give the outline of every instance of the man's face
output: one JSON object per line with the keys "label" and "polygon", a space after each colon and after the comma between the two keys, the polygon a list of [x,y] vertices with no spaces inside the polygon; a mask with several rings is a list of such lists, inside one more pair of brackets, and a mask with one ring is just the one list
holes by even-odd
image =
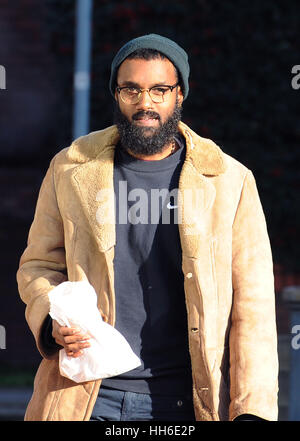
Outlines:
{"label": "man's face", "polygon": [[[122,101],[117,91],[115,93],[115,97],[117,104],[115,115],[115,121],[118,126],[121,137],[121,142],[134,153],[152,154],[163,150],[164,146],[173,139],[173,137],[177,130],[178,121],[180,118],[181,105],[183,100],[183,95],[179,86],[168,93],[164,102],[160,103],[154,103],[150,97],[148,92],[143,92],[138,103],[134,104],[127,104]],[[173,86],[178,82],[176,71],[173,64],[169,60],[157,58],[152,60],[136,59],[126,59],[119,67],[117,79],[117,85],[120,87],[129,86],[144,89],[149,89],[154,86],[165,85]]]}

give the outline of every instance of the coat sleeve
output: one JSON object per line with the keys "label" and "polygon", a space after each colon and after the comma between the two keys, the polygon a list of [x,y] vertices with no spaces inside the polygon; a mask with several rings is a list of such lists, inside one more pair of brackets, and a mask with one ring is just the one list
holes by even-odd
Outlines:
{"label": "coat sleeve", "polygon": [[272,256],[265,218],[252,172],[248,170],[246,174],[233,226],[232,262],[233,298],[231,330],[230,335],[230,393],[231,397],[230,410],[230,420],[242,414],[252,414],[267,420],[276,420],[278,411],[277,399],[278,389],[278,364],[274,282]]}
{"label": "coat sleeve", "polygon": [[45,358],[53,356],[45,351],[41,342],[41,333],[44,322],[48,315],[50,307],[48,296],[49,291],[59,284],[67,280],[63,225],[56,198],[54,178],[54,168],[55,158],[53,158],[41,186],[35,212],[34,219],[29,232],[27,246],[21,258],[17,276],[18,287],[21,298],[26,305],[25,316],[28,324],[34,336],[38,349]]}

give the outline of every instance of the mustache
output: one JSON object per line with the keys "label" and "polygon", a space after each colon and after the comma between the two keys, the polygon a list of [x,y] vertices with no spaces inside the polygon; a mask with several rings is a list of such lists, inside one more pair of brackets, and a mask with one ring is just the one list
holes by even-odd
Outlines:
{"label": "mustache", "polygon": [[160,115],[158,113],[151,111],[139,111],[133,115],[132,118],[134,120],[136,120],[145,117],[156,119],[158,119],[160,122]]}

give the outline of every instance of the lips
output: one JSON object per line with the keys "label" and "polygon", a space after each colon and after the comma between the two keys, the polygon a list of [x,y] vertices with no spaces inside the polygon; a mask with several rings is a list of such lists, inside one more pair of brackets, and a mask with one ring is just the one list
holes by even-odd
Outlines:
{"label": "lips", "polygon": [[145,119],[139,119],[135,120],[135,124],[139,125],[148,126],[152,126],[157,123],[158,120],[157,119],[147,118]]}
{"label": "lips", "polygon": [[157,118],[155,118],[147,116],[144,116],[134,119],[138,121],[143,120],[157,120]]}
{"label": "lips", "polygon": [[138,112],[137,114],[133,115],[132,119],[136,125],[147,127],[150,127],[158,125],[160,119],[159,115],[153,112]]}

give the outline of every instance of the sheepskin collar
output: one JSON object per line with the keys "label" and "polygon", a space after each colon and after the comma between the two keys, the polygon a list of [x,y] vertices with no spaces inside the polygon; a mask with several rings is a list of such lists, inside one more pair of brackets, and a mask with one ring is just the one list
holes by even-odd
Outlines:
{"label": "sheepskin collar", "polygon": [[[178,127],[181,134],[185,137],[187,149],[186,156],[186,161],[191,163],[200,174],[207,175],[218,175],[223,173],[226,168],[222,150],[212,141],[198,135],[194,132],[184,123],[180,122]],[[105,129],[92,132],[75,140],[70,147],[67,154],[68,158],[73,162],[84,163],[97,159],[102,160],[106,158],[111,158],[116,145],[119,139],[119,134],[116,126],[114,125]]]}

